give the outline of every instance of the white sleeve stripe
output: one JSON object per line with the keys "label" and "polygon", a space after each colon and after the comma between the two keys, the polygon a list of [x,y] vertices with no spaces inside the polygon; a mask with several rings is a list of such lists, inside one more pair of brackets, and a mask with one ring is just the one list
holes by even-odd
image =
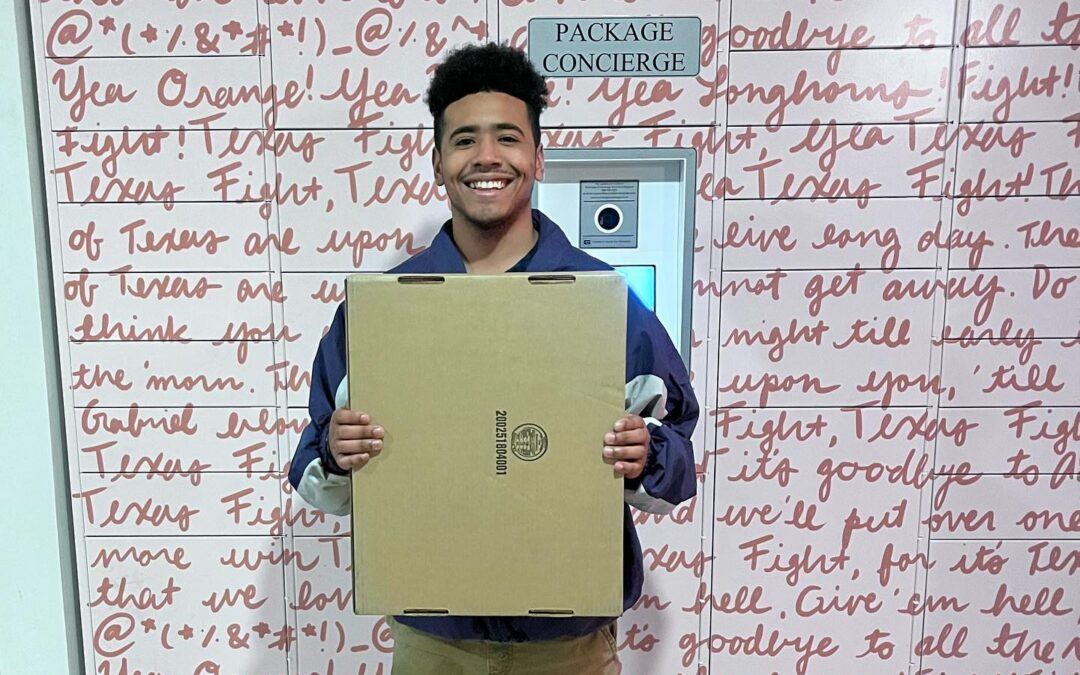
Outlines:
{"label": "white sleeve stripe", "polygon": [[625,406],[626,412],[662,420],[666,415],[667,392],[665,382],[656,375],[650,374],[636,376],[626,384],[625,395]]}
{"label": "white sleeve stripe", "polygon": [[638,485],[637,490],[624,489],[624,501],[630,505],[642,511],[659,515],[666,515],[674,511],[675,505],[661,499],[648,494],[642,485]]}
{"label": "white sleeve stripe", "polygon": [[327,473],[320,458],[309,463],[297,487],[296,491],[308,504],[328,513],[340,516],[349,515],[351,502],[351,488],[349,476]]}
{"label": "white sleeve stripe", "polygon": [[337,388],[335,394],[335,408],[347,407],[349,398],[348,378],[346,374],[342,379]]}

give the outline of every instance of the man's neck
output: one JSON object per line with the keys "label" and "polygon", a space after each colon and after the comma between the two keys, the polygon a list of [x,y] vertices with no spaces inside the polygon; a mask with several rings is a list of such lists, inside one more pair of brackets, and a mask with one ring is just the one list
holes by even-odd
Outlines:
{"label": "man's neck", "polygon": [[511,268],[529,252],[535,244],[538,236],[533,226],[531,210],[520,217],[501,226],[485,230],[463,223],[456,217],[452,219],[451,228],[454,241],[463,256],[466,269],[471,274],[493,274],[502,273]]}

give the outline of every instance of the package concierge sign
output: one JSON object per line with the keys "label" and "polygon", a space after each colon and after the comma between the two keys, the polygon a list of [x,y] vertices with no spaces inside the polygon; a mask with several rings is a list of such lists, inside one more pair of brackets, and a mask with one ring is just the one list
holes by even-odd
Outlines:
{"label": "package concierge sign", "polygon": [[535,18],[529,21],[529,58],[544,75],[556,77],[611,77],[615,76],[658,77],[696,76],[700,70],[701,20],[695,17],[592,17],[588,18]]}

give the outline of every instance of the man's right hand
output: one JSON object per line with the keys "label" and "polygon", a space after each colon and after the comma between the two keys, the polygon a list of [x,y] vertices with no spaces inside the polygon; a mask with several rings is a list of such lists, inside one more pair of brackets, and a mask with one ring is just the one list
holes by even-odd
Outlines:
{"label": "man's right hand", "polygon": [[384,428],[372,424],[370,416],[365,413],[352,411],[347,408],[337,408],[331,416],[328,440],[329,448],[333,458],[340,468],[346,470],[357,470],[365,466],[371,458],[377,456],[382,450],[385,433]]}

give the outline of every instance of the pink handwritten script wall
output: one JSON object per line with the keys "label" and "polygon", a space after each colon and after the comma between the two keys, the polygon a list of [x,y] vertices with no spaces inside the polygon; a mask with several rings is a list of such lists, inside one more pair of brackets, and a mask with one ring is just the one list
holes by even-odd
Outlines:
{"label": "pink handwritten script wall", "polygon": [[347,521],[308,508],[283,477],[304,420],[310,362],[350,272],[382,272],[425,246],[449,210],[429,170],[432,135],[422,96],[432,67],[453,45],[497,39],[525,48],[532,17],[674,15],[701,18],[701,72],[692,78],[553,79],[544,135],[547,147],[679,147],[697,150],[692,369],[703,412],[695,437],[700,495],[667,517],[637,514],[647,570],[645,596],[617,625],[626,673],[1076,673],[1080,668],[1080,9],[1075,0],[684,0],[454,0],[33,0],[34,38],[57,306],[86,668],[95,673],[387,673],[393,643],[383,619],[351,615]]}

